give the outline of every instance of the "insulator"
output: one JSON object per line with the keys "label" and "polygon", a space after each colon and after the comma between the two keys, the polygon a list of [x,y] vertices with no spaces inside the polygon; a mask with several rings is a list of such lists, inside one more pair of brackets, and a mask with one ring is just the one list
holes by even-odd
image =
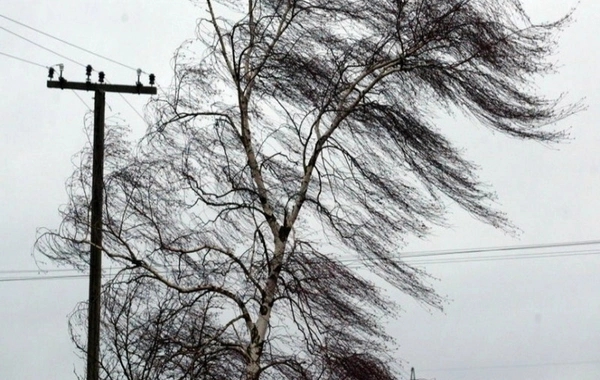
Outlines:
{"label": "insulator", "polygon": [[90,77],[93,69],[91,65],[87,65],[86,68],[86,76]]}
{"label": "insulator", "polygon": [[55,73],[55,69],[53,67],[49,67],[48,70],[48,75],[49,79],[53,79]]}
{"label": "insulator", "polygon": [[155,76],[154,74],[150,74],[149,77],[149,83],[152,87],[155,83]]}
{"label": "insulator", "polygon": [[102,71],[101,70],[98,74],[98,82],[100,83],[104,83],[105,73]]}

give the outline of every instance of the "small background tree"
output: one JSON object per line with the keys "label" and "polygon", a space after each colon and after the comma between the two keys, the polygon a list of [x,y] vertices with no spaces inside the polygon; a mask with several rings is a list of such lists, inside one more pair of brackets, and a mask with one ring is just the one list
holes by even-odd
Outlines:
{"label": "small background tree", "polygon": [[[175,81],[167,93],[150,103],[156,121],[136,148],[128,145],[121,129],[113,128],[107,142],[103,252],[123,271],[104,285],[103,378],[152,379],[399,379],[399,369],[391,354],[393,345],[380,318],[392,316],[398,305],[341,259],[355,258],[382,280],[428,306],[441,309],[442,300],[428,284],[426,274],[402,262],[401,249],[406,235],[426,236],[432,225],[445,225],[444,212],[448,202],[456,203],[476,218],[504,230],[512,228],[503,214],[492,208],[494,197],[477,179],[476,170],[444,136],[433,115],[463,111],[485,126],[520,139],[555,142],[564,134],[545,127],[574,112],[577,106],[558,107],[558,103],[535,94],[532,80],[554,69],[546,60],[555,45],[552,38],[568,19],[534,26],[517,1],[469,0],[345,1],[325,0],[218,2],[202,1],[206,16],[198,24],[198,41],[184,43],[175,55]],[[89,244],[89,150],[69,183],[70,197],[60,229],[41,235],[37,246],[43,254],[59,262],[85,267]],[[74,339],[85,316],[76,311],[73,321]]]}

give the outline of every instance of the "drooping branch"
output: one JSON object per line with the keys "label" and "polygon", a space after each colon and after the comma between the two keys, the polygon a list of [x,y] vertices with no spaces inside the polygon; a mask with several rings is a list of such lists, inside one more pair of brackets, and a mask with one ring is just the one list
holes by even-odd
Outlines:
{"label": "drooping branch", "polygon": [[[123,271],[105,286],[106,301],[112,305],[105,319],[107,324],[106,353],[102,363],[108,379],[113,371],[128,379],[198,378],[219,379],[399,379],[398,370],[390,358],[394,346],[380,320],[394,315],[395,303],[382,296],[377,286],[361,277],[355,269],[359,265],[428,307],[441,308],[443,301],[428,283],[427,274],[402,262],[402,249],[407,235],[426,236],[432,226],[446,225],[445,210],[454,203],[481,221],[509,232],[512,227],[506,216],[495,208],[495,194],[477,177],[478,170],[445,135],[437,114],[460,110],[480,124],[515,138],[546,142],[559,141],[565,134],[548,126],[578,110],[578,104],[562,106],[561,99],[548,99],[534,91],[533,80],[552,71],[547,59],[555,47],[554,34],[568,23],[569,16],[552,23],[533,25],[517,1],[429,0],[384,1],[298,0],[207,1],[207,13],[198,26],[199,47],[187,42],[174,59],[176,78],[168,94],[152,101],[149,108],[156,118],[144,139],[134,148],[119,130],[108,138],[103,252]],[[69,183],[69,203],[62,211],[62,227],[40,237],[39,249],[53,260],[85,268],[89,241],[89,150]],[[150,326],[148,336],[141,336],[142,326]]]}

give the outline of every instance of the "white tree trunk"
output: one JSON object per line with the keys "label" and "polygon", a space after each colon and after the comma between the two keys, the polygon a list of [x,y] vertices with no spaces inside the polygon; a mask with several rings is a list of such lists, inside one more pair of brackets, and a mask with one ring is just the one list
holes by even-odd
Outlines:
{"label": "white tree trunk", "polygon": [[252,325],[250,333],[251,337],[251,341],[247,349],[249,359],[246,371],[246,380],[258,380],[260,375],[260,362],[264,340],[267,335],[271,313],[277,288],[277,282],[280,274],[284,256],[287,237],[287,233],[281,234],[275,238],[275,251],[273,259],[271,262],[271,270],[264,286],[264,296],[256,322]]}

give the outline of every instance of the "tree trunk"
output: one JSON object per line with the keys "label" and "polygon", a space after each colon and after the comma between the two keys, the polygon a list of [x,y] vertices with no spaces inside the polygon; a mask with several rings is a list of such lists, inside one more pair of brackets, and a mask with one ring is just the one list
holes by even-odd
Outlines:
{"label": "tree trunk", "polygon": [[256,322],[253,325],[251,331],[251,341],[247,349],[249,359],[246,371],[246,380],[258,380],[260,376],[260,361],[262,353],[263,345],[268,330],[271,312],[273,307],[275,295],[277,290],[277,283],[281,270],[284,257],[286,243],[290,228],[285,227],[281,227],[278,236],[275,237],[275,251],[274,256],[271,262],[271,270],[264,286],[264,295]]}
{"label": "tree trunk", "polygon": [[260,357],[255,347],[251,346],[249,349],[250,361],[247,366],[246,375],[245,380],[259,380],[259,376],[260,364],[259,366]]}

